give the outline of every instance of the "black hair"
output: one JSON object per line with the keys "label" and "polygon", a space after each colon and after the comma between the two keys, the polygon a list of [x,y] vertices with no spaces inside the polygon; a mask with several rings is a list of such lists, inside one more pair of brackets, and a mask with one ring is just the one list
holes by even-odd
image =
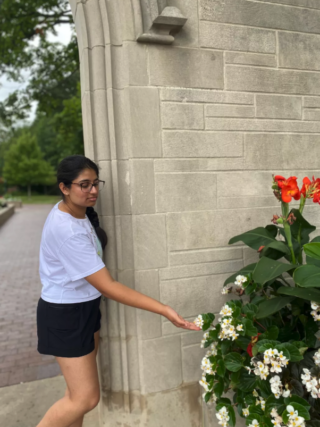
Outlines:
{"label": "black hair", "polygon": [[[59,163],[57,171],[57,179],[58,185],[62,181],[66,187],[69,188],[71,187],[71,183],[79,176],[84,169],[90,169],[94,170],[99,178],[99,170],[97,165],[90,159],[82,155],[72,155],[65,158]],[[100,227],[99,220],[97,213],[94,211],[93,207],[87,207],[86,213],[91,223],[95,228],[97,234],[102,246],[103,251],[108,241],[108,238],[104,230]],[[59,187],[59,190],[64,201],[65,196]]]}
{"label": "black hair", "polygon": [[[91,169],[95,171],[99,178],[99,170],[97,165],[90,159],[82,155],[72,155],[65,158],[59,163],[57,171],[57,178],[58,186],[62,181],[66,187],[69,188],[71,187],[71,183],[79,176],[84,169]],[[59,187],[61,195],[64,200],[64,195]]]}

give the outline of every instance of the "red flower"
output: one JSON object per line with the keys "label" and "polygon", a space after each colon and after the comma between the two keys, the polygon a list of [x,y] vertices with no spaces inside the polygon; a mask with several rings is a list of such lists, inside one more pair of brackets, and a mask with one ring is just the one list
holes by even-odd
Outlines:
{"label": "red flower", "polygon": [[258,340],[258,338],[261,334],[262,333],[258,333],[257,336],[251,337],[251,341],[247,347],[247,350],[246,350],[250,357],[253,357],[252,350],[252,349]]}
{"label": "red flower", "polygon": [[292,196],[295,200],[299,200],[301,196],[300,191],[297,184],[297,178],[295,177],[289,177],[288,179],[284,179],[280,176],[276,176],[275,181],[277,182],[278,186],[281,190],[281,197],[283,202],[287,203],[291,202],[292,198]]}
{"label": "red flower", "polygon": [[302,193],[305,198],[313,198],[313,202],[316,203],[320,203],[320,180],[319,178],[315,180],[314,175],[311,182],[307,176],[303,180],[303,185],[301,189],[301,195]]}
{"label": "red flower", "polygon": [[263,251],[261,250],[263,250],[265,246],[260,246],[258,250],[259,253]]}

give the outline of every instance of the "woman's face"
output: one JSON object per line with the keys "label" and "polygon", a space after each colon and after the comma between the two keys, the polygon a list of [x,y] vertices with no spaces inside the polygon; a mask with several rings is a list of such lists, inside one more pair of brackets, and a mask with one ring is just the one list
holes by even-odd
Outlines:
{"label": "woman's face", "polygon": [[83,184],[83,187],[89,187],[99,179],[96,173],[93,169],[84,169],[77,178],[73,180],[73,184],[71,185],[70,189],[64,187],[64,192],[71,202],[75,204],[80,206],[87,207],[94,206],[97,200],[99,191],[98,188],[93,186],[90,192],[86,192],[82,190],[80,184]]}

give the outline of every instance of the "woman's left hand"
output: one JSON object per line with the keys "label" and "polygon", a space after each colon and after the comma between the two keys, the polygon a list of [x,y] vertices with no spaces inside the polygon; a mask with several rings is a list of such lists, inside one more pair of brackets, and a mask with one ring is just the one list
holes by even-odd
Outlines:
{"label": "woman's left hand", "polygon": [[164,312],[163,315],[177,327],[190,330],[200,331],[202,329],[193,324],[195,323],[189,322],[184,319],[169,306],[166,305],[164,308]]}

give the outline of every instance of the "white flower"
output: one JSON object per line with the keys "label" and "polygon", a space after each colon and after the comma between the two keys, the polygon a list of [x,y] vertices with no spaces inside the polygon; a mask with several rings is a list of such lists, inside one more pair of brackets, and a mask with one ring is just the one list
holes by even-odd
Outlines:
{"label": "white flower", "polygon": [[242,289],[243,289],[243,283],[247,282],[247,278],[245,276],[239,275],[238,275],[235,280],[234,284],[238,286]]}
{"label": "white flower", "polygon": [[250,425],[249,423],[249,427],[259,427],[259,423],[255,418]]}
{"label": "white flower", "polygon": [[311,315],[312,315],[315,321],[319,321],[320,319],[320,314],[319,312],[320,308],[320,304],[319,306],[316,302],[312,301],[311,303],[311,307],[313,310],[312,312],[311,310]]}
{"label": "white flower", "polygon": [[286,408],[287,412],[288,412],[289,418],[298,416],[298,411],[295,410],[292,405],[288,405]]}
{"label": "white flower", "polygon": [[223,287],[223,290],[222,288],[221,294],[226,295],[224,294],[229,294],[230,290],[230,288]]}
{"label": "white flower", "polygon": [[222,308],[219,314],[223,316],[231,316],[233,312],[233,311],[226,303]]}
{"label": "white flower", "polygon": [[259,396],[258,392],[254,389],[252,393],[254,395],[252,396],[258,397]]}
{"label": "white flower", "polygon": [[316,365],[319,366],[320,366],[320,349],[314,354],[313,358],[315,362]]}
{"label": "white flower", "polygon": [[247,408],[243,408],[242,411],[242,413],[246,418],[249,414],[249,409]]}
{"label": "white flower", "polygon": [[[212,403],[216,402],[217,398],[215,394],[213,392],[212,395],[211,395],[209,400],[206,402],[209,407],[210,405],[211,407]],[[206,392],[205,394],[204,392],[202,396],[204,401],[205,401]]]}
{"label": "white flower", "polygon": [[204,322],[202,316],[203,315],[198,315],[196,319],[193,322],[196,326],[202,328],[204,324]]}
{"label": "white flower", "polygon": [[199,383],[206,391],[207,393],[209,390],[209,385],[203,377],[199,382]]}
{"label": "white flower", "polygon": [[240,324],[236,326],[236,329],[239,331],[243,331],[243,326],[244,325]]}
{"label": "white flower", "polygon": [[311,304],[311,308],[314,310],[318,310],[320,307],[316,302],[312,301]]}
{"label": "white flower", "polygon": [[217,417],[219,421],[218,424],[223,425],[221,426],[226,427],[230,418],[227,410],[225,406],[224,406],[216,413],[216,417]]}

